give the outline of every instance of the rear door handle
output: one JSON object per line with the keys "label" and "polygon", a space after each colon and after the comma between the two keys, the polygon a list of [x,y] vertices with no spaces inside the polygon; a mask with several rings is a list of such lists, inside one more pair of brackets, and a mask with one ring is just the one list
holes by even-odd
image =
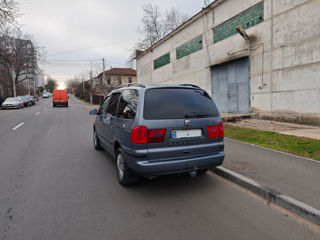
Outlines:
{"label": "rear door handle", "polygon": [[191,154],[193,152],[190,150],[185,150],[187,151],[183,151],[183,154]]}

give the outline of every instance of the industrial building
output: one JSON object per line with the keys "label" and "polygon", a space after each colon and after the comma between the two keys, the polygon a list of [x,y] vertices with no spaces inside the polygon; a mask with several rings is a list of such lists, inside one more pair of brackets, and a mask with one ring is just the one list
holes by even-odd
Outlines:
{"label": "industrial building", "polygon": [[[137,58],[137,79],[139,83],[148,84],[177,84],[188,83],[197,85],[208,91],[212,96],[221,112],[230,113],[255,113],[262,116],[294,121],[320,124],[320,0],[263,0],[216,0],[182,25],[142,53]],[[237,30],[240,25],[241,29]]]}

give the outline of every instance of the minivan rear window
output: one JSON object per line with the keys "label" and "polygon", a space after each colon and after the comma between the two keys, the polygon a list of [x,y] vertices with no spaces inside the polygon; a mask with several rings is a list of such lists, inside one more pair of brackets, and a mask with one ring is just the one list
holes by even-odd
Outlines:
{"label": "minivan rear window", "polygon": [[194,118],[217,117],[219,114],[216,106],[208,94],[204,90],[198,89],[176,88],[157,88],[147,90],[145,94],[144,109],[144,119],[175,119]]}

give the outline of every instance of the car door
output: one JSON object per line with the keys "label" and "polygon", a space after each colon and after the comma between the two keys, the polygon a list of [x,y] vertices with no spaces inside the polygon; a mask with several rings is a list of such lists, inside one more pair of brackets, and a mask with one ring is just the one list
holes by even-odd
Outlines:
{"label": "car door", "polygon": [[122,146],[129,146],[131,141],[131,131],[134,120],[136,115],[138,100],[138,91],[134,89],[127,89],[122,92],[119,102],[118,107],[116,120],[114,122],[114,133]]}
{"label": "car door", "polygon": [[106,146],[107,144],[107,140],[105,136],[104,135],[104,122],[106,118],[107,114],[107,108],[110,98],[111,97],[107,97],[104,101],[100,106],[99,111],[99,116],[98,114],[96,119],[95,126],[95,127],[97,135],[102,144],[102,145]]}
{"label": "car door", "polygon": [[116,92],[111,95],[107,108],[106,115],[103,121],[102,120],[103,130],[103,134],[106,140],[106,146],[109,153],[113,153],[113,149],[114,131],[115,126],[114,124],[117,112],[117,109],[119,100],[121,93],[122,92]]}

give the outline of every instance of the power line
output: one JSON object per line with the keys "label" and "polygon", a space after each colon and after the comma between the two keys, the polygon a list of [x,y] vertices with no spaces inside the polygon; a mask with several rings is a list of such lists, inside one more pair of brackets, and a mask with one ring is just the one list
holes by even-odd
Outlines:
{"label": "power line", "polygon": [[81,51],[91,49],[98,48],[104,46],[117,44],[121,43],[119,41],[115,41],[113,42],[104,44],[92,47],[88,47],[84,48],[74,49],[62,52],[51,54],[50,55],[50,56],[54,56],[63,54],[73,52]]}
{"label": "power line", "polygon": [[82,60],[78,59],[80,60],[72,59],[49,59],[46,61],[55,62],[86,62],[95,61],[99,61],[97,60],[101,61],[103,59],[94,59],[88,60],[80,59]]}
{"label": "power line", "polygon": [[[80,60],[72,59],[47,59],[47,62],[52,63],[58,62],[56,63],[59,64],[59,62],[60,62],[64,64],[81,64],[86,65],[97,64],[101,64],[99,63],[91,63],[94,62],[100,61],[103,59],[93,59],[89,60],[79,59]],[[125,63],[121,63],[109,60],[106,60],[107,63],[115,64],[117,65],[126,66],[126,64]],[[80,62],[91,62],[86,64]]]}

